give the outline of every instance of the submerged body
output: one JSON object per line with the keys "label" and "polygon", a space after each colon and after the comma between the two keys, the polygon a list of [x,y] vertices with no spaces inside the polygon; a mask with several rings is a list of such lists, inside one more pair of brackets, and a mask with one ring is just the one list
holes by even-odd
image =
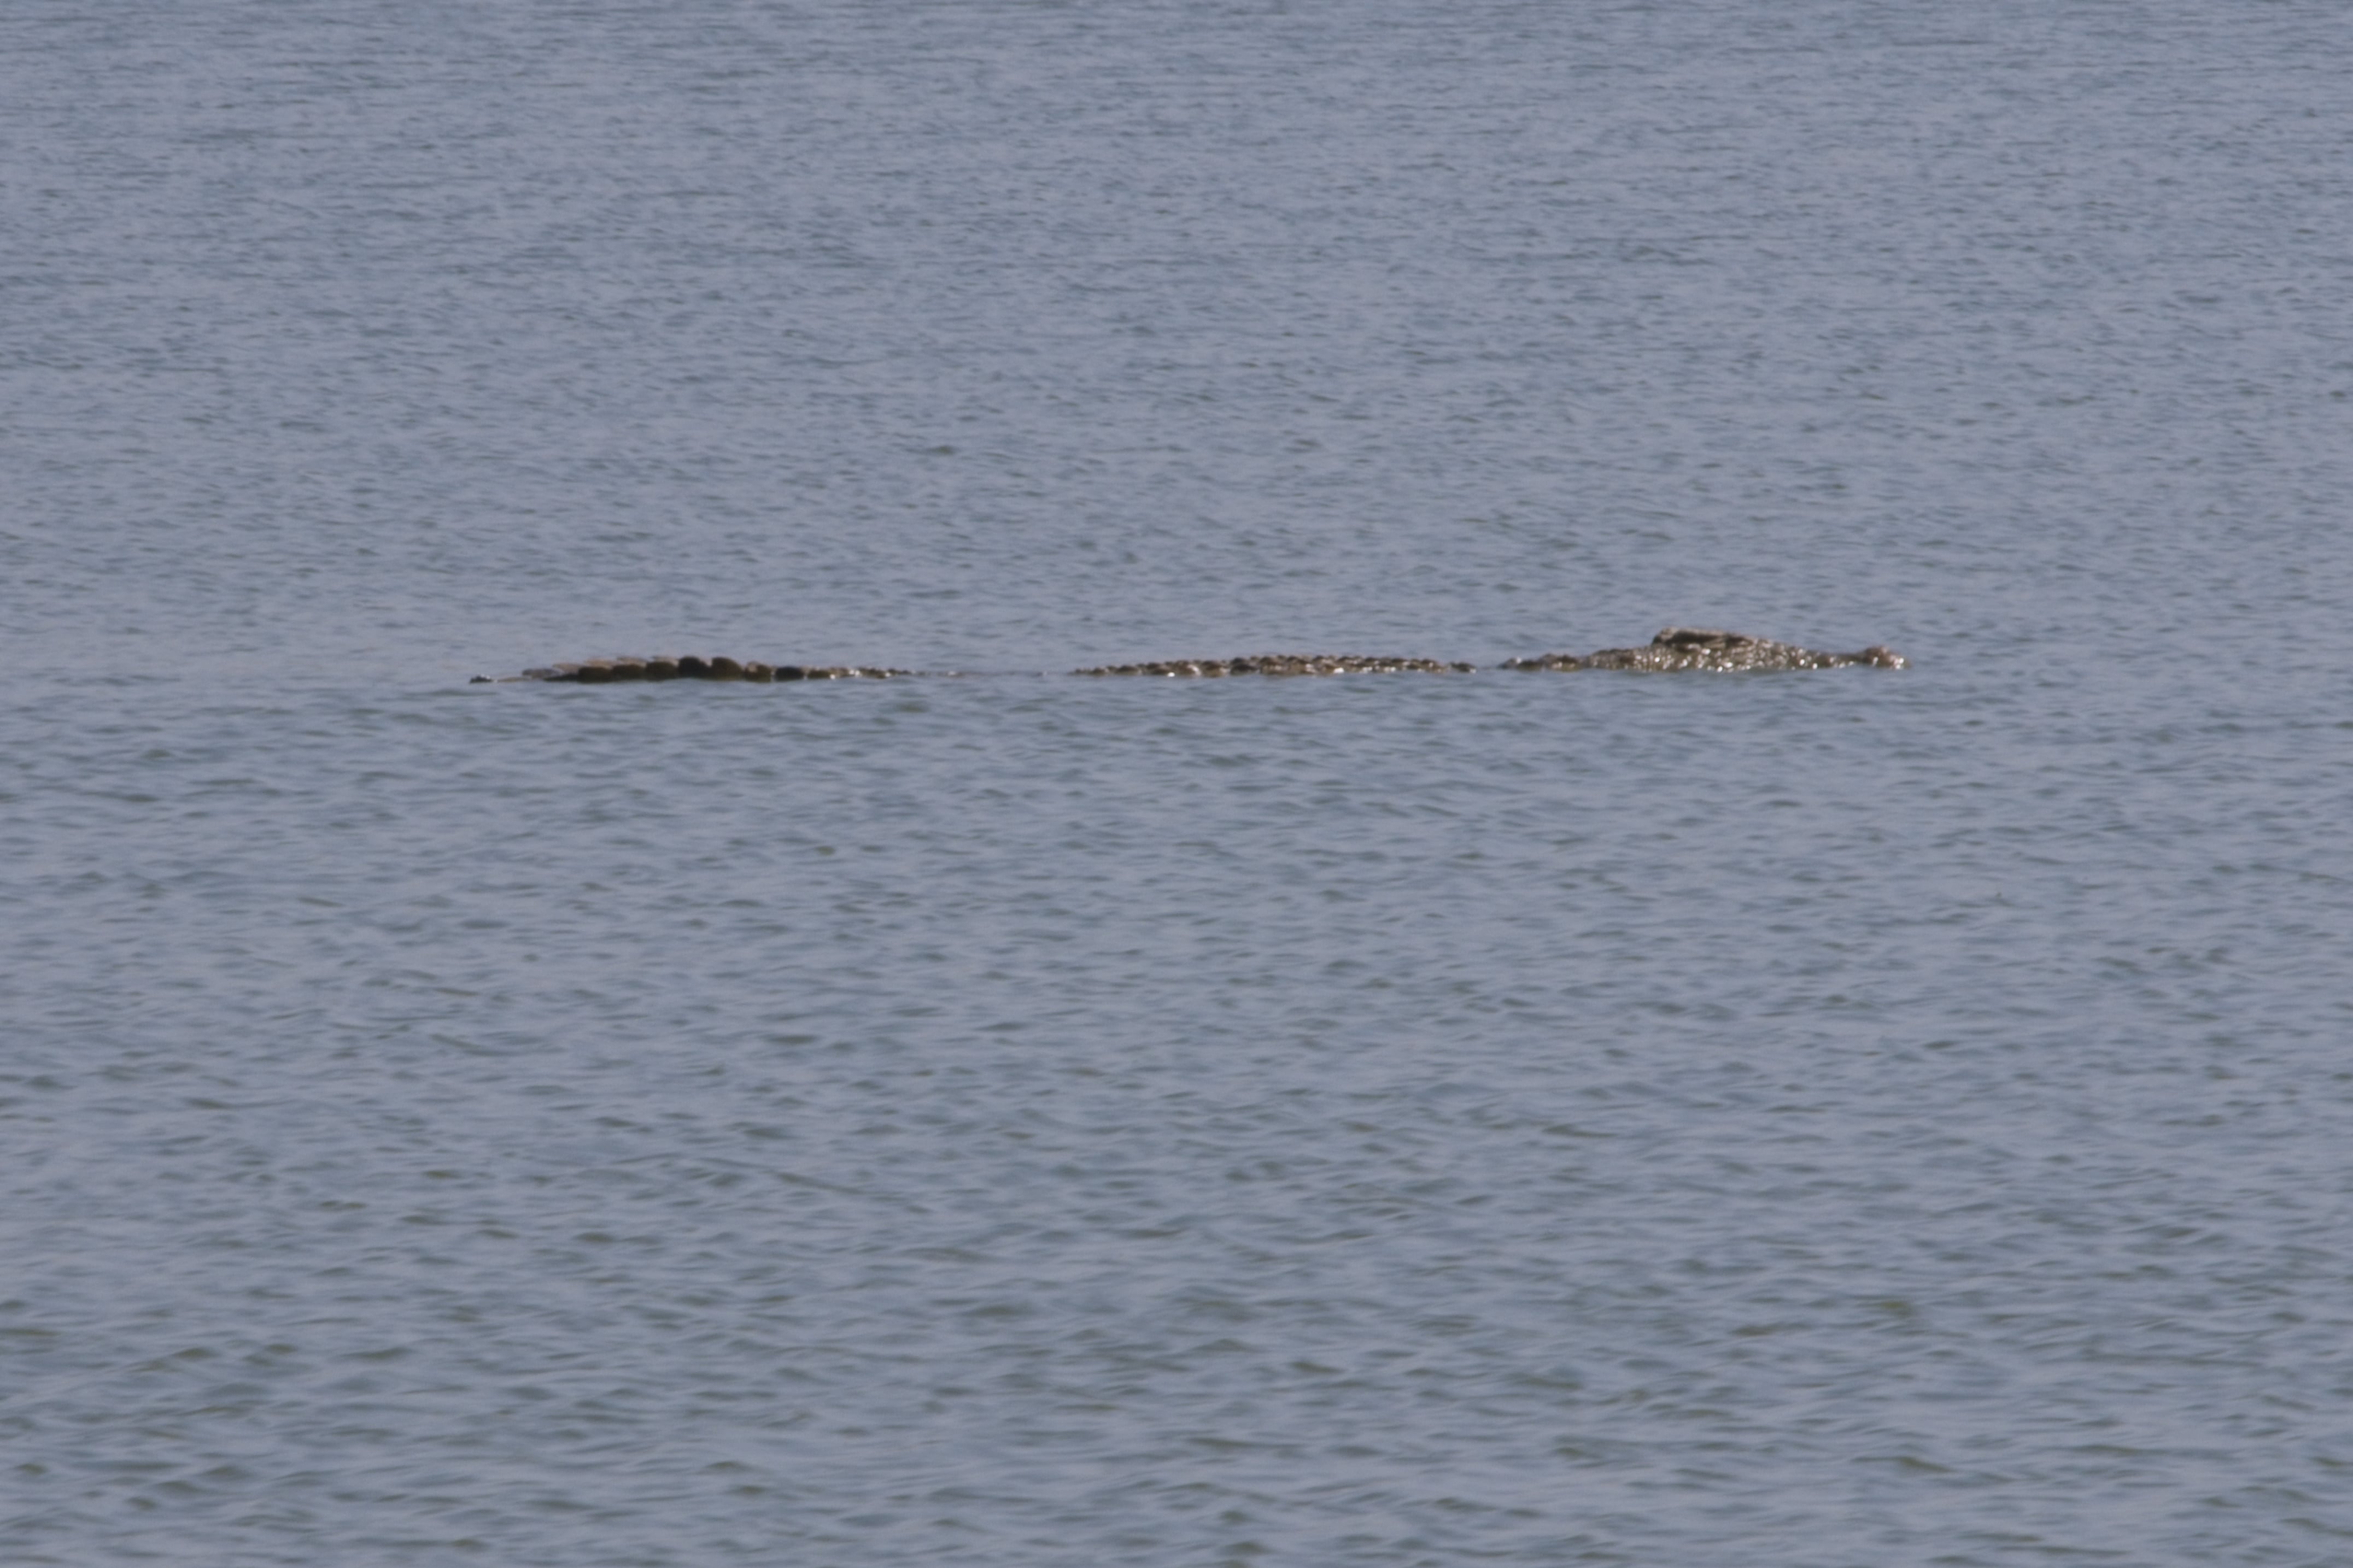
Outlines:
{"label": "submerged body", "polygon": [[[1507,660],[1501,668],[1518,670],[1778,671],[1850,667],[1907,668],[1908,660],[1880,644],[1852,653],[1831,653],[1729,631],[1669,627],[1642,647],[1603,649],[1583,656],[1556,653]],[[645,680],[695,679],[763,682],[904,677],[915,672],[883,668],[775,665],[719,656],[616,657],[531,669],[505,679],[597,684]],[[1075,675],[1187,678],[1325,676],[1356,673],[1469,673],[1473,664],[1408,657],[1305,654],[1269,654],[1226,658],[1157,661],[1095,667],[1072,671]]]}
{"label": "submerged body", "polygon": [[1405,672],[1451,673],[1473,671],[1475,666],[1466,663],[1447,663],[1419,658],[1350,655],[1271,654],[1221,659],[1177,660],[1089,668],[1072,672],[1087,676],[1147,676],[1203,678],[1255,675],[1274,677]]}

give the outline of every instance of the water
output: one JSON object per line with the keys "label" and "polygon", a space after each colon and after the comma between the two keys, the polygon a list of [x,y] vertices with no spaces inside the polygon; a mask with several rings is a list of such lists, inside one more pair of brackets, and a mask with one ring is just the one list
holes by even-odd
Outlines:
{"label": "water", "polygon": [[[2342,16],[2327,5],[216,5],[155,12],[58,0],[0,19],[0,1558],[33,1563],[948,1563],[2334,1564],[2353,1556],[2347,662],[2353,226]],[[1050,672],[1110,660],[1314,648],[1477,659],[1639,641],[1670,622],[1906,652],[1913,669],[1726,679],[1508,674],[1200,682],[1076,680]],[[974,671],[972,679],[813,687],[465,685],[549,659],[658,647]]]}

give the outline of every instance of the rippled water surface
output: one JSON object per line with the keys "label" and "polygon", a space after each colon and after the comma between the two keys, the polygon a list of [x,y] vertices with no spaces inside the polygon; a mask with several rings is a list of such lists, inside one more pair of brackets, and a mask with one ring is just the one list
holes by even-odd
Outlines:
{"label": "rippled water surface", "polygon": [[[0,26],[0,1560],[30,1563],[992,1564],[2337,1564],[2353,1560],[2353,727],[2343,628],[2353,616],[2353,48],[2334,5],[115,5],[26,0]],[[1503,672],[1503,657],[1641,641],[1671,622],[1908,653],[1913,668],[1730,677]],[[919,680],[773,686],[466,684],[553,659],[661,648],[969,672]],[[1078,680],[1073,665],[1282,649],[1472,659],[1477,674]]]}

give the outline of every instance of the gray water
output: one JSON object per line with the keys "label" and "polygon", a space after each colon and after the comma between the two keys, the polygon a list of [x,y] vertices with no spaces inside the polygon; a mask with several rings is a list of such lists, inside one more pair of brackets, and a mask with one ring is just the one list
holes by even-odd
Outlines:
{"label": "gray water", "polygon": [[[19,4],[0,35],[0,1560],[61,1564],[1633,1564],[1698,1568],[2353,1563],[2353,774],[2344,628],[2353,616],[2353,46],[2335,4]],[[1051,672],[1112,660],[1320,649],[1475,659],[1638,642],[1671,622],[1909,654],[1908,671],[1083,681]],[[969,679],[766,687],[466,685],[552,659],[663,649],[971,671]]]}

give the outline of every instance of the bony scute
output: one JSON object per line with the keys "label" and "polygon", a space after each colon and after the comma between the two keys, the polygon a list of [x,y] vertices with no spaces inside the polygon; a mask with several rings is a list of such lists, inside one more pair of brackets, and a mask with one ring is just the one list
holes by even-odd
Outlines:
{"label": "bony scute", "polygon": [[1504,668],[1522,670],[1583,670],[1609,669],[1662,673],[1688,671],[1767,672],[1858,667],[1905,668],[1910,661],[1883,644],[1851,653],[1822,652],[1746,634],[1711,629],[1668,627],[1656,634],[1650,644],[1638,647],[1607,648],[1585,655],[1554,653],[1504,661]]}

